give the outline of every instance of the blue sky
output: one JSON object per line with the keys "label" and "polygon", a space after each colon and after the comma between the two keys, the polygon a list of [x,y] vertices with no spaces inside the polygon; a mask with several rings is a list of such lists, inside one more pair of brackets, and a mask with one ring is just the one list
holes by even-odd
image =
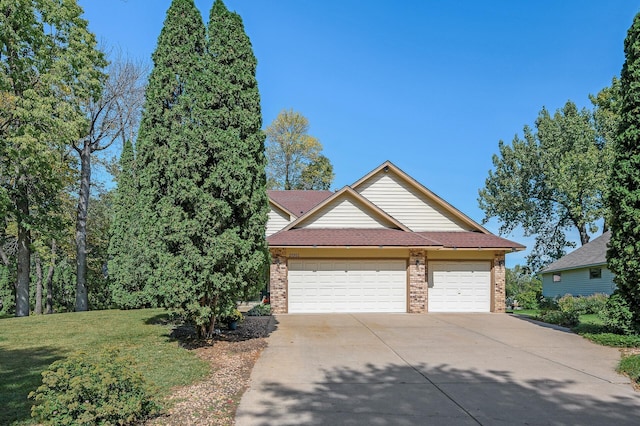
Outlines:
{"label": "blue sky", "polygon": [[[226,0],[227,7],[241,15],[258,61],[257,75],[262,101],[263,121],[266,127],[282,109],[294,108],[310,120],[310,133],[320,139],[336,173],[333,188],[337,189],[354,182],[387,159],[479,223],[484,216],[477,203],[478,190],[483,186],[500,139],[510,142],[525,124],[532,124],[543,106],[553,112],[570,99],[580,106],[590,106],[588,95],[596,93],[619,75],[624,60],[623,41],[635,14],[640,11],[640,0],[445,1],[309,0]],[[136,58],[149,62],[171,0],[79,0],[91,28],[99,40]],[[213,0],[196,0],[206,23]],[[526,252],[508,255],[507,266],[522,263]],[[506,237],[531,246],[533,241],[516,232]],[[485,227],[496,233],[499,224],[491,220]]]}

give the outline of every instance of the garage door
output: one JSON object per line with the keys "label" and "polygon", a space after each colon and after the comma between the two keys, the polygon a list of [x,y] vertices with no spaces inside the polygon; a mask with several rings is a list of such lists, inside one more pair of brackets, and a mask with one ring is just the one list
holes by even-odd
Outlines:
{"label": "garage door", "polygon": [[491,300],[491,262],[430,262],[428,267],[429,271],[428,308],[429,312],[489,312]]}
{"label": "garage door", "polygon": [[288,282],[288,309],[290,313],[370,312],[406,312],[406,280],[406,260],[302,260],[290,259],[288,265],[289,269]]}

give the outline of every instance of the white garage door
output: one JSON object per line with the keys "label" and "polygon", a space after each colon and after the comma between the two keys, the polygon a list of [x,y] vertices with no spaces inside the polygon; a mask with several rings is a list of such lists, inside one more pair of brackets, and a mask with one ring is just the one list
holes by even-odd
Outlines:
{"label": "white garage door", "polygon": [[289,270],[288,281],[288,312],[293,313],[367,312],[406,312],[407,301],[406,297],[407,277],[405,260],[302,260],[290,259],[288,263]]}
{"label": "white garage door", "polygon": [[490,262],[429,262],[428,267],[429,271],[428,312],[489,312],[491,300],[491,267]]}

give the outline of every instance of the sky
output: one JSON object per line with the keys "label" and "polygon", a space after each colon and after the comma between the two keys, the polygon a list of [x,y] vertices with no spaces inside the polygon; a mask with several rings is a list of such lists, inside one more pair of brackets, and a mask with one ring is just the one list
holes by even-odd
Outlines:
{"label": "sky", "polygon": [[[409,0],[399,1],[357,0],[225,0],[226,7],[240,14],[258,61],[257,75],[265,127],[284,109],[294,109],[309,119],[311,134],[319,139],[335,170],[334,190],[350,185],[387,159],[478,223],[485,217],[478,205],[478,192],[484,185],[500,140],[510,142],[527,124],[532,126],[542,106],[553,112],[571,100],[581,107],[590,107],[588,96],[611,84],[612,77],[619,76],[624,60],[623,41],[636,13],[640,12],[640,0],[541,0],[531,1],[491,0]],[[131,57],[150,63],[171,0],[79,0],[90,28],[100,42]],[[214,0],[195,0],[206,24]],[[516,231],[502,236],[532,247],[533,240]],[[507,267],[523,263],[528,251],[507,255]],[[493,218],[484,227],[498,234],[499,223]]]}

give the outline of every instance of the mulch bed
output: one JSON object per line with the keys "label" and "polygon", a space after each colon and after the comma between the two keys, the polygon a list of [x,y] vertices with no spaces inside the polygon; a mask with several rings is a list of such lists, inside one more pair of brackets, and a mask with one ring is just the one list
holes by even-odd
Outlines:
{"label": "mulch bed", "polygon": [[165,405],[170,407],[160,416],[148,422],[147,425],[233,425],[236,411],[243,393],[248,389],[250,375],[254,365],[262,351],[267,345],[266,338],[275,326],[275,320],[272,316],[254,317],[249,316],[234,330],[221,329],[212,342],[198,342],[192,338],[195,332],[186,328],[177,328],[174,332],[174,337],[178,338],[184,346],[194,350],[199,357],[210,364],[212,373],[204,381],[175,390]]}

